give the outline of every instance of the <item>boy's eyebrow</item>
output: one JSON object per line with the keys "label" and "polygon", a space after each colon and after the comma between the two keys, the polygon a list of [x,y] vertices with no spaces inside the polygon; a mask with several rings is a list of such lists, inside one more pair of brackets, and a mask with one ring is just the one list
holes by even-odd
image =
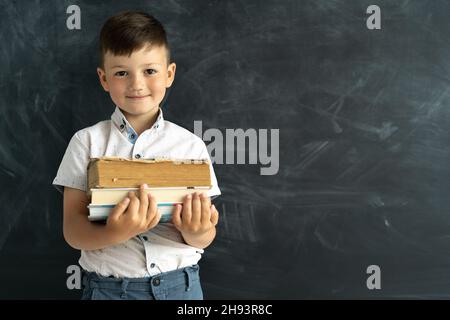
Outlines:
{"label": "boy's eyebrow", "polygon": [[[147,64],[140,65],[142,66],[140,67],[144,66],[159,65],[161,66],[161,64],[157,63],[149,63]],[[125,68],[128,66],[120,65],[116,65],[111,68]]]}

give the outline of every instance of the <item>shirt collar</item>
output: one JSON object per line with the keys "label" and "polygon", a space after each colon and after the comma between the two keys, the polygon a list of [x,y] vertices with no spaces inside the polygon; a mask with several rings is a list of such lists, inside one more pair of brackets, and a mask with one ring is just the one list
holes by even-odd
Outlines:
{"label": "shirt collar", "polygon": [[[111,120],[119,131],[133,144],[137,139],[137,134],[132,126],[128,121],[118,106],[116,105],[115,110],[111,116]],[[155,122],[151,128],[144,131],[144,132],[149,130],[158,131],[162,130],[164,126],[163,110],[159,107],[159,113],[157,118]]]}

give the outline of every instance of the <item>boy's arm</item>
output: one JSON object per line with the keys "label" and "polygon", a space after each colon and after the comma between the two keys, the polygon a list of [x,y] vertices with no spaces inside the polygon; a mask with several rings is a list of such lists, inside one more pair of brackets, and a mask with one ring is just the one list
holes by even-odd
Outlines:
{"label": "boy's arm", "polygon": [[213,227],[209,230],[202,234],[191,234],[187,232],[181,232],[182,236],[186,243],[194,247],[203,249],[207,247],[211,244],[214,239],[216,235],[216,229],[217,228]]}
{"label": "boy's arm", "polygon": [[64,187],[64,207],[63,230],[64,237],[67,243],[73,248],[81,250],[91,250],[100,249],[117,243],[112,235],[104,225],[92,223],[88,220],[88,209],[89,199],[85,192],[74,188]]}

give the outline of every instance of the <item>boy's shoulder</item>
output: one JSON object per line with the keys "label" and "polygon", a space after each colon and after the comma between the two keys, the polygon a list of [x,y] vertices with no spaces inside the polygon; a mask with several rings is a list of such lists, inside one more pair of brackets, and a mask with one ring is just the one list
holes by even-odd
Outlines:
{"label": "boy's shoulder", "polygon": [[80,139],[83,140],[89,137],[90,136],[97,136],[104,135],[108,134],[111,128],[112,122],[111,120],[102,120],[93,125],[77,130],[74,135]]}
{"label": "boy's shoulder", "polygon": [[203,143],[203,140],[195,134],[187,129],[181,126],[170,121],[164,119],[164,132],[170,135],[176,136],[180,138],[185,139],[191,140],[195,142],[199,142]]}

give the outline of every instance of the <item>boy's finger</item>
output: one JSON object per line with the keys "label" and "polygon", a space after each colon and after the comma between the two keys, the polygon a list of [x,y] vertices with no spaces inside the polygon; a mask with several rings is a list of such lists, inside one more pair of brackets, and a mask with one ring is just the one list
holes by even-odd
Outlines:
{"label": "boy's finger", "polygon": [[201,199],[203,199],[207,202],[204,203],[206,203],[208,208],[212,205],[211,202],[211,198],[206,194],[208,193],[202,193],[201,195]]}
{"label": "boy's finger", "polygon": [[182,223],[181,217],[182,205],[177,203],[173,210],[172,217],[172,222],[175,226],[177,229],[181,229]]}
{"label": "boy's finger", "polygon": [[139,214],[142,215],[142,218],[145,218],[147,214],[148,208],[148,198],[146,188],[149,187],[145,184],[142,184],[139,189],[139,198],[140,202],[139,207]]}
{"label": "boy's finger", "polygon": [[216,226],[218,222],[219,214],[215,206],[213,204],[211,207],[211,223],[215,226]]}
{"label": "boy's finger", "polygon": [[129,194],[130,202],[128,207],[127,214],[134,215],[134,214],[138,214],[139,206],[139,200],[135,193],[136,192],[129,192]]}
{"label": "boy's finger", "polygon": [[146,216],[147,221],[151,221],[156,215],[155,212],[156,214],[158,210],[157,207],[157,203],[156,198],[151,194],[149,192],[147,196],[148,200],[148,206]]}
{"label": "boy's finger", "polygon": [[201,205],[201,201],[199,196],[198,193],[194,193],[192,199],[192,205],[191,222],[197,224],[199,224],[201,221],[202,210]]}
{"label": "boy's finger", "polygon": [[108,219],[114,220],[118,220],[121,216],[126,210],[130,202],[130,198],[126,197],[121,201],[112,209],[110,214],[109,215]]}
{"label": "boy's finger", "polygon": [[159,223],[161,216],[161,214],[159,210],[158,209],[155,215],[151,221],[150,222],[147,228],[148,229],[150,229],[154,227]]}
{"label": "boy's finger", "polygon": [[210,222],[211,216],[211,206],[209,197],[204,193],[202,193],[200,197],[201,199],[201,212],[202,210],[201,217],[201,221],[202,225],[205,225]]}
{"label": "boy's finger", "polygon": [[192,195],[190,194],[186,196],[183,203],[181,215],[182,222],[184,225],[188,225],[191,221],[192,209]]}

